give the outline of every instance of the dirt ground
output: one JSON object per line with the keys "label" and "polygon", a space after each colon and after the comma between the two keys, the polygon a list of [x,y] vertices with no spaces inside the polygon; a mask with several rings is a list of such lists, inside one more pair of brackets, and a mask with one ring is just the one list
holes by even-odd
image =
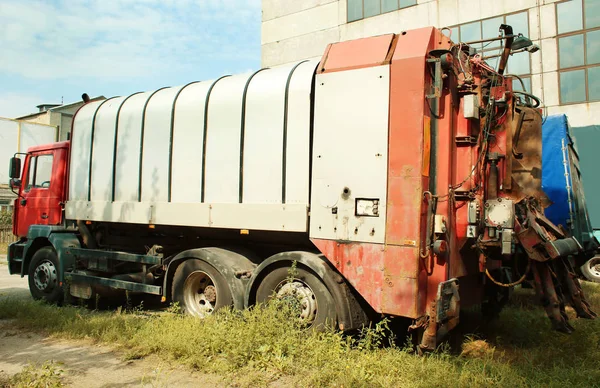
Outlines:
{"label": "dirt ground", "polygon": [[[144,359],[124,361],[121,354],[105,346],[101,346],[83,341],[67,341],[48,338],[34,333],[20,332],[10,328],[8,322],[0,320],[0,374],[13,375],[19,372],[30,362],[41,366],[45,361],[55,361],[64,372],[64,382],[66,386],[79,387],[194,387],[200,386],[211,387],[223,387],[230,386],[219,377],[192,371],[169,364],[152,355]],[[27,285],[27,279],[9,275],[4,256],[0,256],[0,298],[9,296],[27,299],[30,297]]]}
{"label": "dirt ground", "polygon": [[23,333],[5,328],[6,323],[0,321],[0,373],[11,375],[18,373],[29,363],[40,365],[47,361],[52,360],[63,370],[63,382],[68,386],[79,387],[196,387],[200,385],[210,387],[227,387],[220,377],[173,367],[152,356],[141,360],[135,360],[123,361],[121,355],[106,347],[91,344],[84,341],[68,341],[51,339],[32,333]]}

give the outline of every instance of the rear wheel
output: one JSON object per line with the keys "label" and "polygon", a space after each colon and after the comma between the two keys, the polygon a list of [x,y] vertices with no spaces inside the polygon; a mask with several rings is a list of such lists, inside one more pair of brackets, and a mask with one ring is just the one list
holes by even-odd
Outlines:
{"label": "rear wheel", "polygon": [[600,256],[595,256],[586,262],[581,268],[582,273],[587,280],[593,282],[600,283]]}
{"label": "rear wheel", "polygon": [[177,302],[184,312],[195,317],[204,318],[211,314],[216,310],[223,307],[233,305],[233,300],[232,295],[228,285],[224,277],[213,267],[207,263],[197,259],[189,259],[181,264],[176,271],[173,280],[173,286],[172,291],[173,301]]}
{"label": "rear wheel", "polygon": [[63,289],[58,280],[58,258],[55,250],[51,247],[43,247],[36,252],[33,256],[29,267],[28,276],[28,280],[30,292],[33,298],[37,300],[43,300],[49,303],[60,303],[63,299]]}
{"label": "rear wheel", "polygon": [[334,327],[337,323],[337,317],[334,300],[332,295],[320,278],[313,273],[303,268],[297,268],[293,277],[289,275],[290,267],[281,267],[275,269],[267,274],[262,280],[259,285],[256,292],[256,303],[264,303],[274,298],[285,300],[298,304],[298,314],[303,323],[308,327],[321,330],[327,327]]}

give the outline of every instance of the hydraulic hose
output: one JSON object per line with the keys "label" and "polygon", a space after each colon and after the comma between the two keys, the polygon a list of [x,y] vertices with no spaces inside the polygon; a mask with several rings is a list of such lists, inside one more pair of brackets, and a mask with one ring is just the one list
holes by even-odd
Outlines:
{"label": "hydraulic hose", "polygon": [[527,275],[530,270],[531,264],[531,259],[529,259],[528,262],[527,267],[522,277],[516,281],[511,283],[502,283],[494,279],[487,269],[486,270],[485,272],[488,278],[495,284],[499,286],[508,288],[513,287],[520,284],[525,280]]}

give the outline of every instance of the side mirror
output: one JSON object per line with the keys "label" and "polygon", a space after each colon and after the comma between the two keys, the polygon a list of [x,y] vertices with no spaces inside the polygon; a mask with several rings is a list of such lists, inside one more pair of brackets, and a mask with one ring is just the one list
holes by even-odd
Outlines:
{"label": "side mirror", "polygon": [[10,160],[9,171],[9,176],[11,179],[14,178],[20,178],[21,172],[21,159],[20,159],[16,157],[12,157]]}

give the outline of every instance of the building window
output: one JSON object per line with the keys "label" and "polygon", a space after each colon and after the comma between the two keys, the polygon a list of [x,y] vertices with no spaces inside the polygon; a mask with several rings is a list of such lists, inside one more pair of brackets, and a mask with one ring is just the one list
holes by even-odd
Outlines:
{"label": "building window", "polygon": [[[499,28],[502,23],[510,25],[513,29],[514,34],[522,34],[527,37],[529,36],[529,18],[528,11],[524,11],[467,23],[449,28],[448,36],[455,42],[467,42],[493,38],[499,36]],[[520,76],[527,91],[531,93],[531,69],[530,56],[529,52],[520,52],[514,54],[509,57],[506,73]],[[502,48],[502,40],[473,44],[472,46],[476,48],[484,58],[487,57],[486,62],[492,67],[497,68],[498,63]],[[513,90],[523,90],[520,80],[514,79],[513,84]]]}
{"label": "building window", "polygon": [[600,96],[598,75],[600,77],[600,1],[594,0],[570,0],[556,3],[558,56],[560,99],[560,104],[580,103],[588,101],[600,101]]}
{"label": "building window", "polygon": [[418,0],[348,0],[347,7],[347,18],[348,22],[351,22],[374,16],[381,14],[416,5]]}

